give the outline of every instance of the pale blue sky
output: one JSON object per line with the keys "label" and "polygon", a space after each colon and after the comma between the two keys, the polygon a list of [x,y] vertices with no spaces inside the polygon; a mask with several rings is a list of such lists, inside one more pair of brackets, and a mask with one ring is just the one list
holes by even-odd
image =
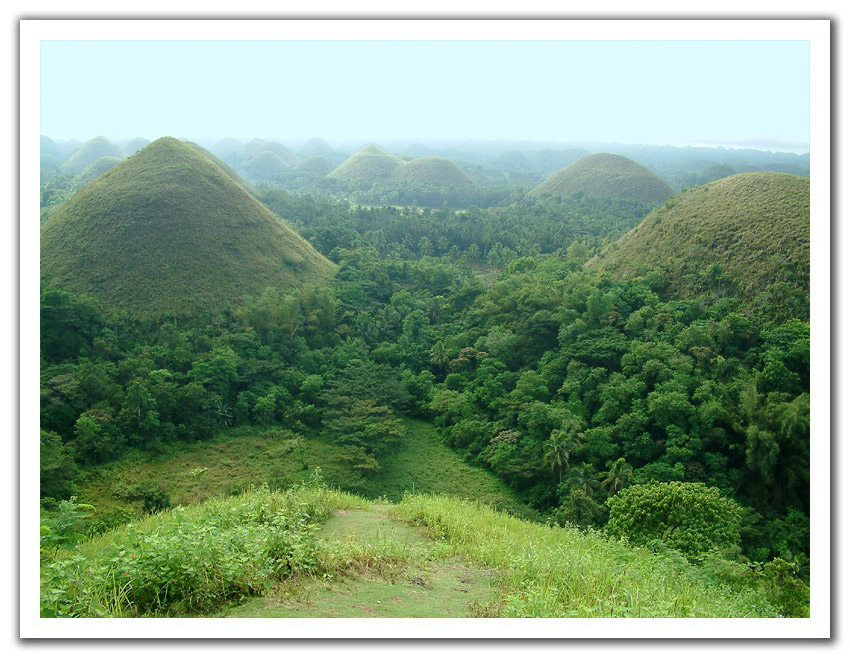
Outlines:
{"label": "pale blue sky", "polygon": [[775,146],[787,150],[807,150],[809,139],[809,47],[806,41],[219,41],[43,41],[41,48],[41,133],[58,139],[104,135],[115,139],[169,135],[192,138],[369,138],[557,139],[680,145]]}

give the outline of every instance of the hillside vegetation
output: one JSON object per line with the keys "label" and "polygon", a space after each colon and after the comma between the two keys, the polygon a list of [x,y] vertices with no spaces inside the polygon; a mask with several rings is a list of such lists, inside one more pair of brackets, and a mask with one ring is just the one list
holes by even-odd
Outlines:
{"label": "hillside vegetation", "polygon": [[333,271],[333,266],[214,163],[192,147],[172,138],[161,138],[73,195],[42,227],[42,284],[91,295],[111,307],[143,316],[210,314],[241,301],[245,295],[260,293],[267,285],[296,286],[316,282]]}
{"label": "hillside vegetation", "polygon": [[591,197],[614,198],[659,203],[673,195],[673,189],[659,177],[641,165],[623,156],[607,153],[598,153],[585,156],[560,170],[532,190],[531,194],[537,196],[548,194],[558,196],[570,196],[581,193]]}
{"label": "hillside vegetation", "polygon": [[676,295],[689,296],[712,290],[719,295],[738,295],[744,300],[744,309],[778,319],[808,316],[809,262],[809,179],[784,173],[758,172],[731,176],[685,192],[648,215],[644,221],[587,264],[588,268],[606,270],[622,281],[656,269],[669,276],[669,289]]}

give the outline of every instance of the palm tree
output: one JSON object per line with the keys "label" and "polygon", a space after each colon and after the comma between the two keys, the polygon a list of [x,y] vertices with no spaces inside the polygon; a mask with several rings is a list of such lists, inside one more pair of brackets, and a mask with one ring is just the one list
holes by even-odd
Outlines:
{"label": "palm tree", "polygon": [[560,484],[562,480],[563,472],[567,468],[570,456],[583,445],[577,439],[582,436],[578,431],[580,425],[574,421],[565,421],[561,429],[553,429],[548,440],[544,445],[544,463],[551,466],[552,470],[557,470]]}
{"label": "palm tree", "polygon": [[591,497],[596,489],[601,486],[597,475],[593,466],[589,464],[581,464],[571,468],[567,480],[567,484],[571,490],[577,489],[583,492],[586,496]]}
{"label": "palm tree", "polygon": [[613,462],[608,461],[609,471],[606,473],[600,474],[601,482],[603,486],[607,487],[611,496],[616,495],[631,480],[633,473],[633,467],[629,464],[622,457]]}
{"label": "palm tree", "polygon": [[447,351],[442,341],[437,341],[432,348],[430,354],[430,363],[436,366],[441,370],[444,370],[450,359]]}

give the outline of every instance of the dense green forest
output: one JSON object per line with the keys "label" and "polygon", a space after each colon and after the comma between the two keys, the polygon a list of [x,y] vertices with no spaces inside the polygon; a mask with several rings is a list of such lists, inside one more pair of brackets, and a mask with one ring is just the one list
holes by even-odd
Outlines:
{"label": "dense green forest", "polygon": [[[518,499],[511,511],[549,524],[625,539],[652,552],[676,551],[697,566],[710,559],[775,578],[772,604],[785,615],[806,615],[809,543],[809,365],[808,280],[794,264],[759,269],[761,278],[781,272],[783,285],[757,305],[737,279],[737,255],[720,263],[693,259],[690,271],[656,264],[625,276],[586,263],[641,223],[656,203],[586,194],[527,196],[530,184],[444,186],[412,178],[360,186],[279,167],[267,142],[251,155],[256,170],[277,167],[278,180],[259,181],[239,198],[274,212],[335,266],[324,269],[324,282],[307,277],[298,285],[273,285],[221,304],[208,282],[199,292],[204,307],[194,315],[153,311],[46,280],[41,293],[41,490],[47,555],[138,516],[171,508],[168,492],[150,482],[116,492],[126,506],[85,515],[85,485],[127,459],[145,462],[202,445],[241,428],[280,432],[296,455],[308,441],[328,445],[346,467],[333,470],[329,484],[351,492],[369,495],[371,482],[399,455],[410,419],[435,426],[443,442],[466,462],[498,477]],[[109,184],[138,154],[90,183],[73,199],[74,186],[63,172],[49,169],[41,185],[45,234],[60,244],[60,221],[95,193],[110,194]],[[218,188],[239,187],[219,176]],[[688,193],[667,204],[674,209]]]}

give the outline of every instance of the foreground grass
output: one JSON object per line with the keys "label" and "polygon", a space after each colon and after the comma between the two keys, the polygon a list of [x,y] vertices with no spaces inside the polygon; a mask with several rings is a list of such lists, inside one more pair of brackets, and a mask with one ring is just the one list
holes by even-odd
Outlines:
{"label": "foreground grass", "polygon": [[42,616],[236,616],[241,617],[342,616],[653,617],[778,617],[759,581],[692,565],[676,553],[657,553],[608,538],[599,533],[551,527],[525,521],[477,502],[424,494],[407,496],[397,505],[370,502],[360,497],[321,486],[297,486],[281,493],[267,488],[156,514],[66,550],[42,554]]}
{"label": "foreground grass", "polygon": [[264,488],[234,497],[213,499],[201,505],[175,508],[126,525],[68,550],[42,551],[41,615],[45,617],[114,617],[187,615],[208,613],[226,603],[261,593],[279,579],[322,569],[316,538],[319,525],[336,510],[366,503],[362,499],[333,489],[301,486],[280,493]]}
{"label": "foreground grass", "polygon": [[742,587],[740,583],[725,583],[710,571],[693,566],[676,554],[664,555],[609,539],[598,533],[568,528],[553,528],[521,520],[478,503],[421,495],[406,497],[394,510],[398,519],[424,526],[430,536],[448,544],[452,553],[497,569],[500,573],[501,603],[499,616],[510,617],[775,617],[779,612],[768,603],[760,589]]}

